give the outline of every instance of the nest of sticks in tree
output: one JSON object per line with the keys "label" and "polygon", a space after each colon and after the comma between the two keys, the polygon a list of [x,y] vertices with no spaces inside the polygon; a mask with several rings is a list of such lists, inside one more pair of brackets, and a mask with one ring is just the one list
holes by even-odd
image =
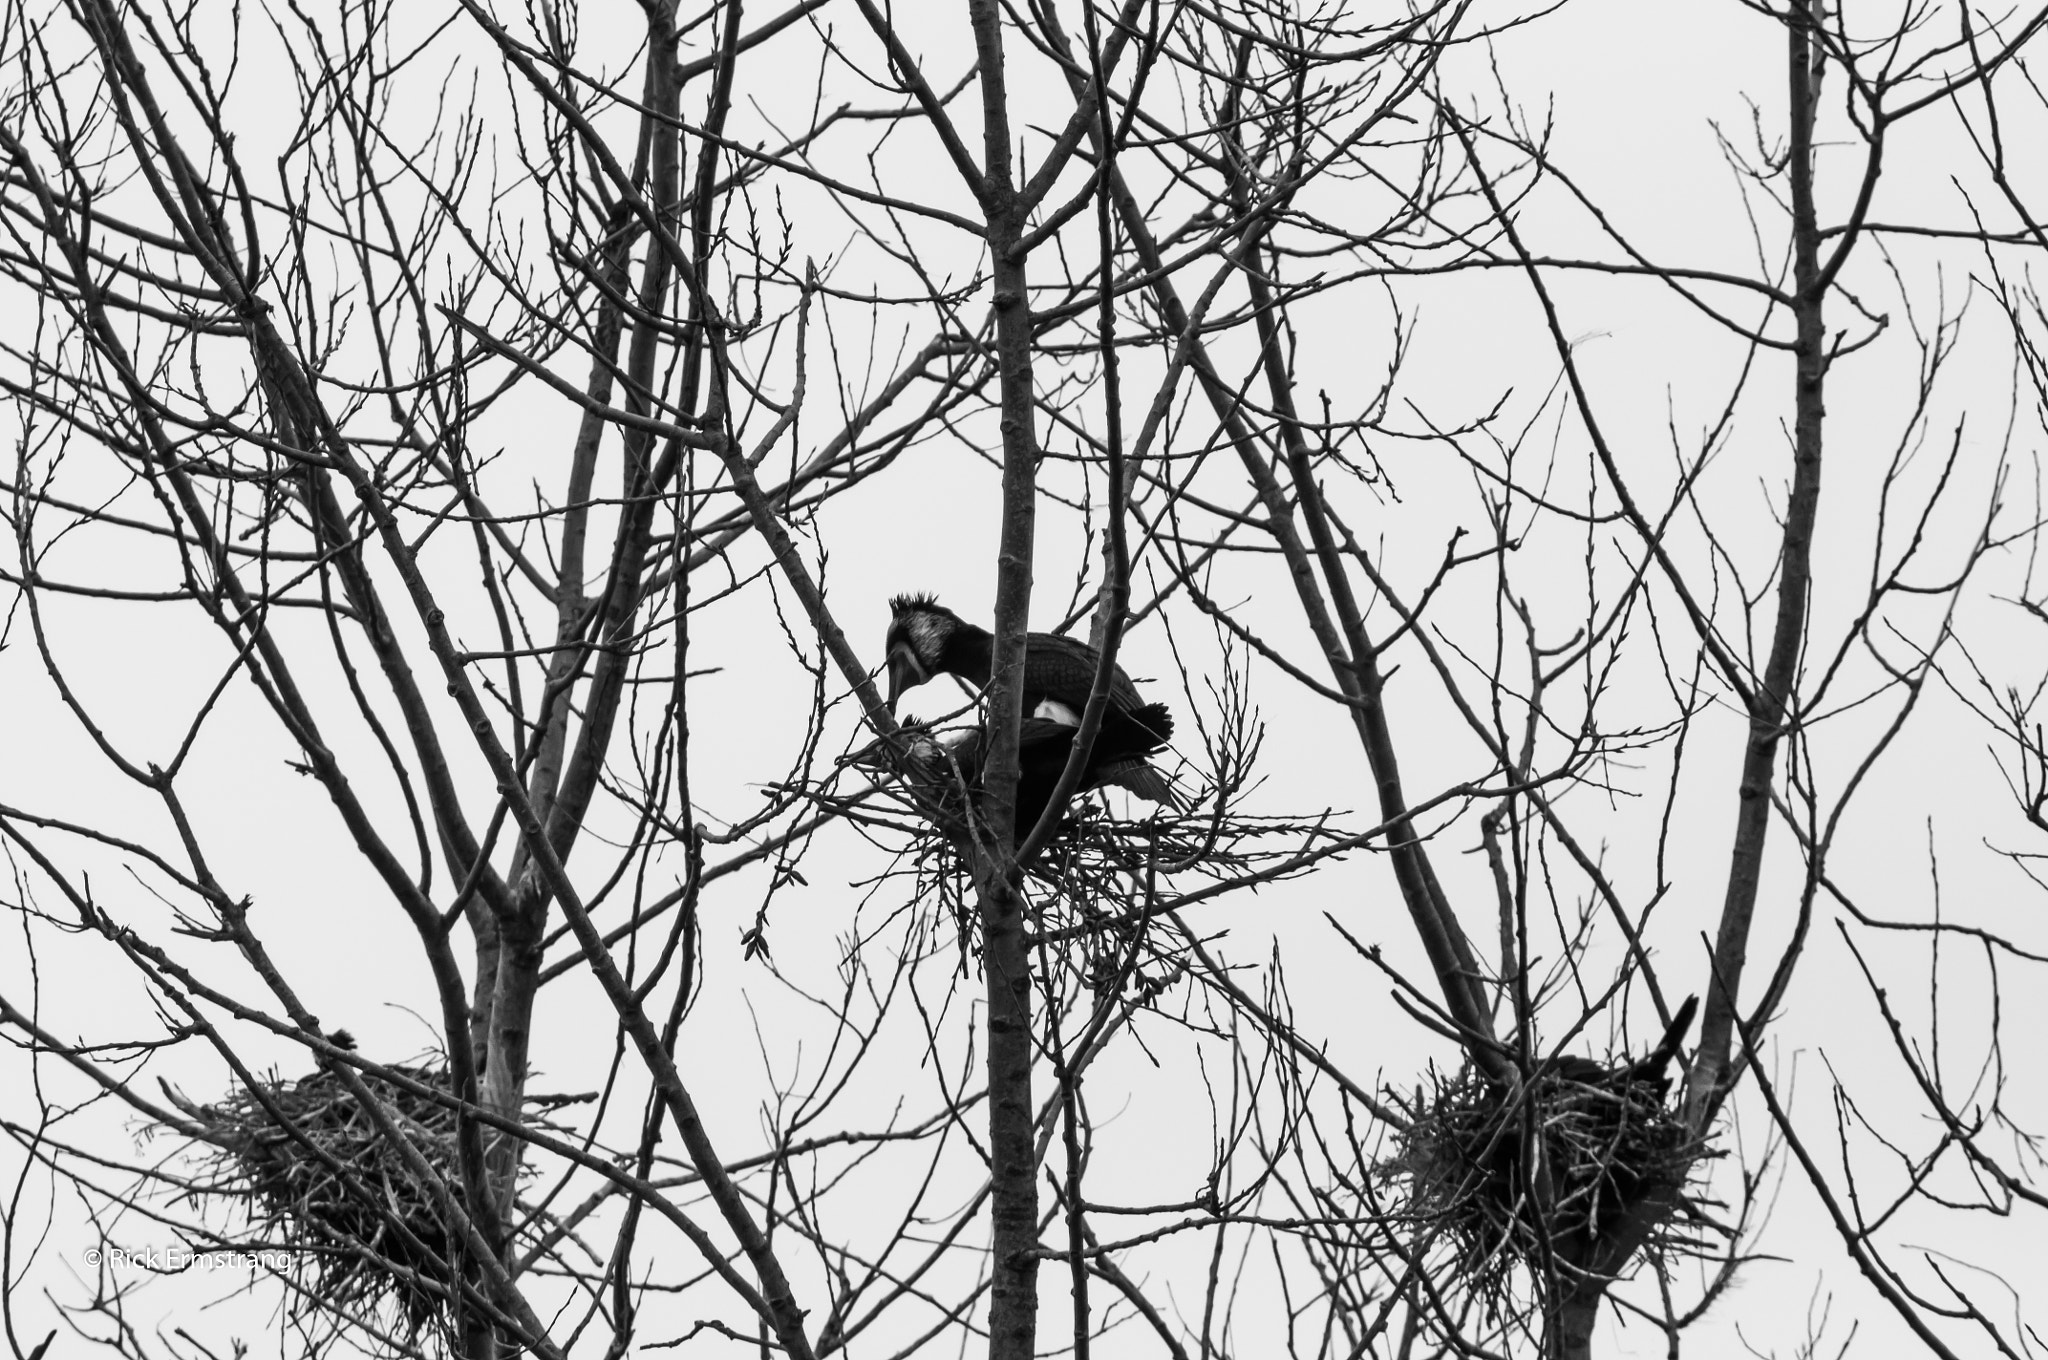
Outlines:
{"label": "nest of sticks in tree", "polygon": [[[456,1111],[444,1100],[367,1071],[360,1076],[394,1126],[443,1184],[437,1188],[416,1171],[337,1074],[318,1071],[297,1080],[274,1080],[236,1091],[216,1105],[180,1104],[205,1130],[196,1145],[205,1171],[195,1189],[207,1199],[239,1202],[266,1249],[288,1248],[295,1263],[286,1271],[295,1288],[289,1311],[296,1320],[314,1311],[388,1318],[414,1339],[427,1328],[445,1333],[466,1247],[442,1208],[442,1193],[460,1194]],[[389,1069],[432,1093],[448,1090],[447,1068],[434,1061]]]}
{"label": "nest of sticks in tree", "polygon": [[[1243,884],[1279,882],[1309,872],[1350,848],[1351,836],[1326,812],[1306,817],[1257,816],[1240,811],[1238,801],[1250,786],[1262,732],[1228,685],[1226,721],[1203,737],[1204,765],[1185,764],[1171,781],[1162,775],[1169,755],[1156,753],[1157,767],[1134,771],[1135,759],[1095,767],[1055,813],[1055,824],[1037,852],[1022,867],[1036,937],[1062,955],[1089,989],[1149,1005],[1185,973],[1184,948],[1148,929],[1165,901]],[[980,784],[986,734],[973,722],[937,728],[911,721],[899,737],[871,742],[838,762],[869,773],[874,787],[852,798],[819,798],[820,803],[900,856],[891,873],[912,879],[912,899],[949,912],[957,928],[963,970],[975,951],[980,919],[973,884],[993,848]],[[1030,717],[1024,723],[1017,810],[1020,838],[1044,815],[1071,748],[1071,728]],[[762,937],[758,918],[749,947]]]}
{"label": "nest of sticks in tree", "polygon": [[[1247,784],[1257,741],[1245,738],[1216,757],[1220,764],[1195,798],[1176,787],[1165,801],[1149,794],[1132,797],[1129,817],[1113,816],[1099,793],[1117,787],[1136,790],[1173,787],[1143,761],[1131,758],[1088,773],[1055,814],[1054,826],[1037,854],[1023,866],[1027,877],[1063,893],[1085,897],[1118,896],[1097,890],[1139,874],[1224,878],[1300,853],[1302,847],[1342,835],[1322,818],[1279,818],[1245,815],[1234,804]],[[865,826],[910,831],[909,862],[921,875],[970,877],[973,864],[991,848],[980,784],[984,737],[974,725],[935,729],[916,724],[906,728],[901,752],[878,740],[842,759],[841,764],[867,770],[885,797],[863,807],[852,801],[833,803],[833,811]],[[1035,718],[1026,721],[1025,767],[1017,787],[1016,834],[1021,839],[1038,822],[1066,758],[1069,727]]]}
{"label": "nest of sticks in tree", "polygon": [[[1628,1063],[1612,1067],[1581,1058],[1563,1058],[1545,1065],[1531,1082],[1504,1084],[1469,1069],[1456,1077],[1437,1076],[1411,1098],[1395,1097],[1411,1120],[1399,1153],[1385,1170],[1405,1185],[1409,1213],[1420,1226],[1441,1231],[1457,1253],[1457,1271],[1481,1297],[1505,1303],[1521,1270],[1616,1273],[1628,1262],[1613,1260],[1616,1232],[1638,1210],[1662,1199],[1672,1211],[1683,1207],[1690,1170],[1704,1153],[1677,1110],[1667,1107],[1668,1078]],[[1635,1248],[1685,1246],[1688,1242],[1676,1212],[1658,1212],[1655,1227]]]}

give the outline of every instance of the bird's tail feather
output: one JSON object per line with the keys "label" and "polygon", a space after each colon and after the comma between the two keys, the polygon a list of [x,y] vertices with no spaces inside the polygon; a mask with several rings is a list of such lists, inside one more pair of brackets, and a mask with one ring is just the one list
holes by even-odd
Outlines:
{"label": "bird's tail feather", "polygon": [[1666,1065],[1678,1051],[1692,1022],[1698,1003],[1698,998],[1696,994],[1685,1001],[1674,1015],[1661,1041],[1651,1056],[1658,1066]]}
{"label": "bird's tail feather", "polygon": [[1171,712],[1164,703],[1151,703],[1129,711],[1129,718],[1153,739],[1155,749],[1162,748],[1170,743],[1174,728]]}

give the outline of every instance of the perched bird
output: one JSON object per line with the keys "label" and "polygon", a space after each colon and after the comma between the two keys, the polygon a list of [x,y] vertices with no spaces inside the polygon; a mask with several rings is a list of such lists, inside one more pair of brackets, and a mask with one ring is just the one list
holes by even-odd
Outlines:
{"label": "perched bird", "polygon": [[1630,1081],[1652,1083],[1660,1095],[1668,1092],[1671,1079],[1666,1070],[1677,1053],[1691,1025],[1699,1001],[1695,994],[1687,998],[1676,1011],[1657,1047],[1648,1054],[1629,1065],[1627,1070]]}
{"label": "perched bird", "polygon": [[1592,1243],[1601,1240],[1657,1187],[1669,1187],[1686,1134],[1675,1113],[1662,1110],[1671,1083],[1667,1072],[1697,1009],[1696,996],[1681,1004],[1657,1046],[1643,1057],[1611,1065],[1578,1055],[1558,1055],[1539,1065],[1539,1074],[1551,1080],[1537,1084],[1534,1102],[1518,1098],[1512,1087],[1488,1077],[1490,1094],[1483,1106],[1493,1117],[1476,1121],[1469,1138],[1480,1195],[1505,1212],[1537,1225],[1559,1243],[1567,1233],[1579,1233]]}
{"label": "perched bird", "polygon": [[[842,761],[878,772],[895,770],[937,816],[936,820],[963,822],[970,806],[979,812],[983,779],[990,748],[986,726],[963,728],[936,735],[914,720],[903,728],[907,759],[899,766],[890,758],[888,741],[877,740]],[[1021,841],[1044,815],[1070,756],[1077,727],[1054,719],[1032,716],[1021,721],[1014,835]],[[1148,796],[1164,780],[1143,758],[1151,751],[1134,754],[1106,753],[1099,741],[1082,771],[1074,794],[1114,785]]]}
{"label": "perched bird", "polygon": [[[892,713],[904,692],[941,674],[951,674],[984,689],[991,680],[993,635],[938,604],[929,595],[903,595],[890,600],[892,616],[887,635],[888,702]],[[1172,737],[1173,723],[1165,704],[1146,704],[1122,667],[1113,667],[1103,719],[1090,757],[1089,774],[1116,773],[1084,788],[1113,782],[1148,800],[1174,807],[1171,785],[1144,758],[1161,750]],[[1071,728],[1079,727],[1101,655],[1087,643],[1055,634],[1027,633],[1023,703],[1027,720],[1040,720]]]}
{"label": "perched bird", "polygon": [[[978,809],[989,748],[988,732],[980,725],[937,736],[918,726],[906,727],[909,740],[907,780],[942,813],[958,817],[963,811],[962,793]],[[1026,717],[1021,724],[1019,751],[1020,770],[1016,796],[1015,835],[1021,840],[1045,812],[1070,755],[1076,727],[1047,718]],[[1099,743],[1083,770],[1076,794],[1114,785],[1142,793],[1161,778],[1140,755],[1105,755]],[[850,759],[872,768],[884,763],[884,743],[877,742]]]}
{"label": "perched bird", "polygon": [[1660,1100],[1669,1091],[1670,1077],[1666,1071],[1685,1037],[1697,1008],[1698,998],[1693,995],[1678,1008],[1657,1047],[1642,1057],[1612,1068],[1595,1060],[1575,1055],[1562,1055],[1550,1061],[1547,1070],[1568,1081],[1610,1088],[1620,1084],[1650,1086]]}

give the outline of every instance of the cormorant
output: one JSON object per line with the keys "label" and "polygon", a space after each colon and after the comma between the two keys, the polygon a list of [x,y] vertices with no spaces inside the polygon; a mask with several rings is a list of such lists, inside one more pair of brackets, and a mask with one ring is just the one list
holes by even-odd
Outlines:
{"label": "cormorant", "polygon": [[1657,1047],[1627,1067],[1629,1081],[1653,1083],[1660,1097],[1669,1091],[1671,1079],[1666,1070],[1677,1053],[1691,1025],[1699,1001],[1695,994],[1687,998],[1676,1011]]}
{"label": "cormorant", "polygon": [[1691,996],[1678,1008],[1657,1047],[1642,1057],[1612,1068],[1595,1060],[1575,1055],[1563,1055],[1549,1061],[1548,1070],[1567,1081],[1612,1088],[1616,1083],[1651,1086],[1660,1100],[1668,1093],[1671,1079],[1666,1070],[1677,1052],[1690,1026],[1698,1004],[1698,996]]}
{"label": "cormorant", "polygon": [[[1545,1228],[1557,1243],[1560,1232],[1581,1231],[1590,1242],[1600,1240],[1657,1185],[1668,1185],[1685,1132],[1674,1115],[1662,1111],[1672,1081],[1667,1071],[1694,1017],[1697,996],[1681,1004],[1657,1046],[1644,1056],[1612,1066],[1580,1055],[1559,1055],[1539,1065],[1539,1073],[1562,1085],[1591,1088],[1578,1093],[1550,1088],[1533,1109],[1513,1098],[1505,1086],[1488,1077],[1490,1117],[1475,1122],[1469,1139],[1484,1196],[1502,1210],[1525,1218],[1529,1211],[1521,1207],[1525,1174],[1537,1213],[1525,1220]],[[1526,1136],[1533,1132],[1538,1152],[1525,1163]]]}
{"label": "cormorant", "polygon": [[[993,635],[940,605],[929,595],[903,595],[890,600],[892,618],[887,634],[888,704],[893,713],[902,693],[942,673],[953,674],[983,689],[991,680]],[[1082,787],[1115,783],[1150,801],[1175,806],[1170,784],[1143,759],[1161,750],[1172,737],[1173,723],[1165,704],[1146,704],[1122,667],[1113,667],[1106,707]],[[1071,729],[1079,726],[1101,654],[1087,643],[1055,634],[1027,633],[1023,703],[1027,721],[1046,721]],[[1114,770],[1117,777],[1090,778]]]}
{"label": "cormorant", "polygon": [[[907,778],[944,815],[959,817],[964,811],[962,792],[978,804],[989,745],[986,727],[978,726],[936,736],[913,723],[904,730],[909,740]],[[1071,752],[1076,727],[1053,719],[1033,716],[1022,719],[1019,749],[1020,772],[1016,798],[1015,835],[1020,839],[1029,833],[1045,811]],[[1139,755],[1105,754],[1099,741],[1074,792],[1081,793],[1108,786],[1122,787],[1144,796],[1164,779]],[[885,764],[884,743],[878,741],[848,759],[869,768]]]}
{"label": "cormorant", "polygon": [[[1057,720],[1035,716],[1025,718],[1020,726],[1019,753],[1020,772],[1016,798],[1016,829],[1019,836],[1026,835],[1042,816],[1070,756],[1076,727]],[[978,798],[990,745],[986,728],[978,727],[953,736],[933,771],[948,782],[963,781]],[[1079,793],[1114,785],[1142,793],[1159,775],[1138,756],[1106,755],[1097,744],[1074,792]]]}

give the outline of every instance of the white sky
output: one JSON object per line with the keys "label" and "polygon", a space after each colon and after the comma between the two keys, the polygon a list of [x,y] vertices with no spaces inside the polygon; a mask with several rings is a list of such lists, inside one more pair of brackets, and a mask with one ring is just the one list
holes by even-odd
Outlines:
{"label": "white sky", "polygon": [[[1736,3],[1661,7],[1580,0],[1497,43],[1498,69],[1531,119],[1553,118],[1558,162],[1654,260],[1753,272],[1756,252],[1713,128],[1749,147],[1751,100],[1773,145],[1781,138],[1783,42],[1777,27]],[[434,1044],[433,991],[409,929],[356,858],[317,785],[285,769],[290,744],[245,687],[232,687],[196,751],[185,793],[222,884],[255,900],[255,923],[312,1009],[379,1058],[404,1059]],[[705,989],[684,1038],[683,1069],[729,1157],[758,1147],[771,1078],[818,1071],[831,1028],[801,993],[834,995],[846,941],[887,921],[903,895],[881,852],[838,827],[824,833],[770,917],[777,978],[738,950],[766,885],[760,872],[721,882],[704,900]],[[1931,916],[1930,847],[1940,851],[1941,911],[2043,946],[2038,889],[1993,850],[2028,845],[1984,727],[1932,684],[1922,714],[1873,771],[1845,823],[1832,872],[1873,910],[1920,920]],[[1359,857],[1301,882],[1223,900],[1192,918],[1241,964],[1283,957],[1299,1024],[1356,1076],[1404,1088],[1445,1049],[1420,1033],[1323,920],[1326,910],[1418,977],[1423,963],[1382,862]],[[829,599],[867,662],[877,665],[889,593],[930,588],[969,618],[987,619],[993,595],[994,470],[965,441],[994,435],[988,416],[926,443],[821,515],[806,551],[829,549]],[[1653,504],[1725,402],[1741,349],[1648,281],[1569,277],[1555,291],[1608,436]],[[1537,419],[1524,460],[1556,459],[1558,486],[1581,484],[1585,438],[1550,402],[1557,363],[1526,285],[1501,270],[1401,284],[1397,294],[1416,331],[1391,424],[1470,421],[1505,396],[1503,430]],[[1881,479],[1905,418],[1915,360],[1904,303],[1876,251],[1864,249],[1848,280],[1891,327],[1832,374],[1814,635],[1830,652],[1862,601]],[[700,617],[691,664],[722,667],[689,687],[698,817],[715,824],[747,815],[791,761],[810,696],[758,585]],[[1905,240],[1895,254],[1920,326],[1971,296],[1969,322],[1900,494],[1924,497],[1959,426],[1962,452],[1922,579],[1953,563],[1999,472],[2013,381],[2004,323],[1981,291],[1982,251]],[[1826,912],[1774,1031],[1770,1070],[1796,1088],[1798,1120],[1840,1186],[1832,1073],[1865,1117],[1918,1150],[1931,1137],[1849,950]],[[67,602],[51,609],[50,637],[82,699],[133,759],[167,759],[228,657],[191,608]],[[1695,1354],[1797,1354],[1812,1299],[1833,1296],[1832,1344],[1861,1327],[1851,1354],[1896,1354],[1897,1324],[1860,1279],[1795,1170],[1738,1286],[1687,1339]],[[1207,1167],[1210,1111],[1194,1044],[1160,1019],[1091,1075],[1091,1102],[1106,1121],[1091,1176],[1130,1202],[1189,1199]],[[0,688],[17,718],[0,744],[0,803],[105,825],[163,848],[172,845],[161,809],[110,770],[59,707],[19,610],[0,653]],[[1694,733],[1673,819],[1671,891],[1650,932],[1670,991],[1704,990],[1701,933],[1711,931],[1725,865],[1741,725],[1723,706]],[[1373,819],[1362,757],[1339,714],[1263,664],[1251,683],[1268,731],[1254,811]],[[1700,495],[1752,590],[1771,562],[1788,461],[1790,362],[1764,359]],[[1396,494],[1341,493],[1340,507],[1412,595],[1456,528],[1483,529],[1472,476],[1437,444],[1374,438]],[[37,992],[51,1029],[91,1038],[154,1032],[150,1004],[105,944],[36,927],[0,963],[0,989],[17,1002]],[[1931,977],[1941,984],[1943,1066],[1966,1084],[1984,1055],[1987,992],[1982,957],[1955,948],[1932,974],[1923,939],[1855,937],[1907,1022],[1926,1030]],[[1380,381],[1390,356],[1384,295],[1367,284],[1299,308],[1301,388],[1353,406]],[[1968,220],[1957,177],[2002,228],[1969,148],[1937,109],[1900,132],[1873,216],[1955,226]],[[1617,773],[1629,797],[1575,793],[1566,805],[1637,909],[1646,900],[1669,751]],[[1390,694],[1410,794],[1422,798],[1487,768],[1411,646]],[[2000,686],[2039,680],[2043,633],[2000,598],[2041,589],[2018,551],[1988,560],[1957,616],[1973,655]],[[611,1052],[612,1016],[580,973],[542,993],[533,1052],[536,1091],[593,1089]],[[2041,1223],[1913,1210],[1884,1239],[1964,1259],[2022,1290],[2048,1277]],[[86,1239],[77,1203],[33,1178],[9,1214],[51,1237],[16,1298],[18,1336],[39,1339]],[[1583,539],[1552,525],[1533,532],[1513,566],[1540,628],[1562,636],[1584,610]],[[77,851],[110,908],[246,997],[257,984],[225,951],[169,936],[169,911],[113,861]],[[478,447],[504,446],[508,471],[559,468],[574,412],[534,389],[471,436]],[[2048,1120],[2048,1091],[2022,1043],[2048,1026],[2039,982],[2014,974],[2000,998],[2011,1071],[2005,1112],[2025,1128]],[[905,288],[803,185],[788,184],[797,255],[835,261],[834,283]],[[1322,673],[1275,566],[1233,566],[1217,594],[1312,672]],[[153,1286],[144,1303],[215,1341],[239,1330],[264,1354],[265,1313],[246,1301],[214,1310],[219,1281],[189,1277]],[[812,39],[799,34],[741,69],[746,121],[808,99]],[[84,533],[44,563],[54,578],[168,583],[164,558]],[[1484,950],[1494,936],[1474,813],[1443,833],[1436,863]],[[1077,521],[1048,507],[1042,514],[1035,624],[1055,623],[1084,564]],[[902,1097],[924,1109],[937,1077],[902,1027],[851,1102],[872,1116]],[[1760,987],[1790,929],[1798,867],[1777,825],[1749,984]],[[890,193],[970,206],[929,143],[904,134],[877,161]],[[1892,706],[1851,712],[1816,734],[1817,779],[1831,802]],[[966,30],[953,5],[903,11],[937,84],[956,78]],[[1185,718],[1205,697],[1178,693],[1165,629],[1133,632],[1122,663]],[[1618,671],[1612,714],[1669,716],[1645,626]],[[1539,254],[1593,250],[1585,217],[1551,194],[1532,200],[1522,223]],[[1440,605],[1446,637],[1483,659],[1492,628],[1482,568]],[[2025,408],[2007,453],[2009,528],[2029,519],[2042,432]],[[1194,1309],[1206,1247],[1188,1242],[1144,1258],[1184,1311]],[[1837,119],[1820,159],[1825,217],[1839,216],[1861,154]],[[205,1100],[228,1081],[218,1060],[191,1044],[147,1069]],[[241,73],[246,159],[281,130],[260,116],[269,70],[253,59]],[[976,260],[943,226],[919,224],[915,236],[958,283]],[[30,1116],[30,1064],[13,1051],[0,1061],[0,1111]],[[610,3],[584,13],[586,42],[624,46],[636,11]],[[1207,624],[1186,611],[1170,617],[1198,679],[1218,658]],[[425,565],[479,609],[464,543],[450,540]],[[1021,61],[1012,87],[1049,110],[1018,121],[1056,126],[1065,106]],[[943,1017],[945,1053],[967,1053],[974,980]],[[293,1074],[307,1064],[297,1048],[243,1032],[247,1055]],[[727,1304],[650,1304],[645,1339]],[[1271,1354],[1270,1314],[1251,1310],[1232,1338],[1240,1355]],[[873,343],[885,376],[899,325],[918,343],[930,324],[905,307]],[[1898,1168],[1856,1133],[1857,1165],[1873,1186],[1897,1186]],[[1602,1355],[1663,1354],[1661,1338],[1640,1327],[1603,1341]],[[881,1174],[839,1210],[857,1234],[863,1193],[886,1215],[889,1181]],[[823,396],[797,436],[808,453],[836,428]],[[1766,1136],[1761,1104],[1735,1105],[1744,1152]],[[1935,616],[1903,607],[1885,616],[1907,638],[1925,638]],[[83,1123],[125,1157],[122,1121],[106,1110]],[[1067,1306],[1060,1272],[1043,1275],[1050,1337]],[[1447,78],[1480,88],[1482,52],[1450,59]],[[390,785],[366,773],[358,787],[398,827]],[[834,339],[849,354],[870,343],[849,308]],[[1655,1018],[1639,998],[1627,1043],[1647,1044]],[[1151,396],[1134,361],[1126,428]],[[365,773],[378,767],[356,729],[343,752]],[[858,12],[844,10],[834,32],[863,52]],[[474,761],[457,772],[482,807],[486,772]],[[17,857],[22,884],[48,909],[57,901]],[[931,978],[943,979],[953,944],[943,921]],[[1100,1353],[1154,1354],[1131,1330]],[[116,1234],[164,1244],[169,1230],[135,1223]],[[2022,187],[2043,188],[2037,155],[2016,165]],[[829,739],[848,740],[853,717],[839,702]],[[650,896],[674,882],[680,861],[650,874]],[[1846,698],[1874,673],[1859,659],[1843,683]],[[1694,569],[1711,568],[1696,538],[1678,544]],[[1764,217],[1770,261],[1777,263],[1782,223]],[[0,1182],[12,1184],[20,1153],[0,1150]],[[1615,1036],[1599,1027],[1579,1048],[1604,1053]],[[2041,129],[2014,110],[2013,146]],[[1666,612],[1666,645],[1696,647]],[[342,699],[335,675],[318,674],[323,703]],[[1094,249],[1085,219],[1072,229],[1079,257]],[[1611,964],[1619,943],[1603,933],[1592,957]],[[439,65],[426,64],[419,94],[438,93]],[[281,625],[315,644],[311,615]],[[814,383],[827,355],[813,329]],[[938,686],[909,706],[936,712]]]}

